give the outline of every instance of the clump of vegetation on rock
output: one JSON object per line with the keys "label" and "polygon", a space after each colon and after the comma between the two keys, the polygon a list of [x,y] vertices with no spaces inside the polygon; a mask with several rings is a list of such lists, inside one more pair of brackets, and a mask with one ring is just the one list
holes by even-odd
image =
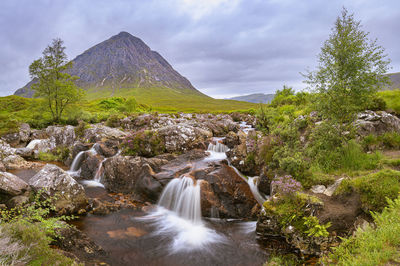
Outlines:
{"label": "clump of vegetation on rock", "polygon": [[165,145],[164,140],[160,137],[156,131],[146,130],[141,130],[132,134],[125,138],[122,144],[123,154],[127,155],[136,156],[152,157],[161,154],[165,152]]}

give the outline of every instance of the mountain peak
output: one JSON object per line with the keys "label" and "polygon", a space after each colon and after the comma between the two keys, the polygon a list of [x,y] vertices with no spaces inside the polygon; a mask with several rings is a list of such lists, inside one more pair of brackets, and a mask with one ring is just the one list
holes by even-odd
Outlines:
{"label": "mountain peak", "polygon": [[[91,91],[103,90],[110,91],[110,95],[114,95],[119,89],[144,87],[148,88],[155,87],[165,87],[184,92],[193,92],[200,94],[185,77],[181,76],[160,54],[150,49],[140,38],[136,37],[125,31],[121,32],[102,42],[90,48],[80,55],[73,59],[73,67],[68,72],[72,75],[79,77],[77,85],[84,89]],[[21,95],[31,97],[33,92],[30,88],[30,82],[26,86],[16,91],[15,95]]]}

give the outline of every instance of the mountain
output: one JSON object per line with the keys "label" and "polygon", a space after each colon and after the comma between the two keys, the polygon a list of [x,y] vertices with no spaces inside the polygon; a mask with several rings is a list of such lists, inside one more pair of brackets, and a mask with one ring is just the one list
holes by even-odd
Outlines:
{"label": "mountain", "polygon": [[243,101],[247,102],[256,103],[270,103],[273,99],[275,95],[276,94],[272,94],[254,93],[256,94],[252,94],[240,96],[229,98],[229,100]]}
{"label": "mountain", "polygon": [[392,90],[395,89],[400,89],[400,72],[395,73],[387,74],[387,76],[389,76],[391,83],[388,89]]}
{"label": "mountain", "polygon": [[[167,88],[179,93],[200,95],[206,97],[207,96],[196,90],[186,78],[182,76],[158,53],[152,50],[140,39],[126,32],[120,32],[120,33],[90,48],[80,55],[73,59],[73,67],[67,72],[78,77],[77,85],[92,94],[104,96],[114,96],[118,95],[120,91],[129,88]],[[30,88],[35,81],[33,80],[23,87],[17,90],[14,94],[26,97],[32,97],[34,92]]]}

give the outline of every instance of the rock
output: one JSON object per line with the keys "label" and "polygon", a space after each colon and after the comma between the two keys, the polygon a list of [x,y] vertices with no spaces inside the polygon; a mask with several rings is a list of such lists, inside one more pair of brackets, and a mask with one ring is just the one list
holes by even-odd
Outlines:
{"label": "rock", "polygon": [[12,198],[7,202],[7,207],[10,208],[14,208],[18,206],[22,206],[25,205],[30,202],[30,198],[28,196],[24,195],[20,195]]}
{"label": "rock", "polygon": [[113,143],[110,141],[105,142],[107,143],[100,143],[98,147],[98,150],[99,154],[105,157],[111,157],[115,155],[118,151],[118,143]]}
{"label": "rock", "polygon": [[21,156],[17,155],[11,155],[3,159],[3,163],[6,169],[9,170],[19,169],[23,168],[27,168],[28,162],[25,161]]}
{"label": "rock", "polygon": [[168,126],[164,127],[158,130],[158,135],[164,139],[166,150],[168,152],[186,151],[195,148],[199,147],[199,145],[205,146],[203,142],[212,137],[212,132],[199,128],[188,125],[182,124],[178,124],[180,125]]}
{"label": "rock", "polygon": [[102,201],[96,198],[94,198],[90,204],[91,206],[91,213],[97,215],[106,215],[110,213],[111,211],[115,211],[118,210],[118,206],[115,204],[109,203],[111,202]]}
{"label": "rock", "polygon": [[335,181],[335,183],[327,187],[327,189],[322,193],[330,197],[331,196],[333,195],[336,190],[340,185],[341,183],[344,179],[345,178],[339,178],[339,179]]}
{"label": "rock", "polygon": [[19,132],[15,132],[13,133],[9,133],[2,136],[1,138],[11,146],[13,147],[17,147],[20,143],[20,137]]}
{"label": "rock", "polygon": [[16,153],[16,149],[11,147],[10,145],[3,140],[0,139],[0,160],[4,159],[6,157],[11,155],[15,155]]}
{"label": "rock", "polygon": [[168,163],[168,161],[155,158],[146,159],[148,158],[125,156],[118,155],[108,159],[104,163],[104,173],[103,182],[106,189],[111,192],[129,194],[133,194],[137,200],[148,201],[155,202],[158,198],[158,196],[162,189],[162,186],[154,175],[153,167],[158,170],[162,164]]}
{"label": "rock", "polygon": [[36,130],[38,129],[35,129],[31,130],[31,139],[44,139],[49,138],[48,134],[46,133],[46,129]]}
{"label": "rock", "polygon": [[263,193],[265,195],[270,195],[271,189],[271,183],[272,179],[268,178],[265,174],[261,174],[259,179],[258,188],[259,192]]}
{"label": "rock", "polygon": [[20,142],[25,143],[27,143],[30,139],[31,130],[29,124],[25,123],[23,123],[20,125],[19,134],[20,138]]}
{"label": "rock", "polygon": [[4,166],[3,162],[0,161],[0,170],[1,172],[5,172],[6,170],[5,166]]}
{"label": "rock", "polygon": [[239,135],[232,131],[230,131],[226,136],[223,141],[223,143],[231,149],[235,146],[239,145],[240,144],[240,140]]}
{"label": "rock", "polygon": [[35,139],[30,142],[26,147],[28,149],[32,150],[33,154],[36,156],[41,152],[49,152],[54,149],[56,148],[56,143],[54,138],[49,138],[45,139]]}
{"label": "rock", "polygon": [[8,196],[17,196],[22,194],[26,191],[30,190],[30,188],[28,184],[17,176],[7,172],[0,172],[0,193],[4,195],[4,194]]}
{"label": "rock", "polygon": [[94,178],[97,171],[103,159],[102,157],[96,154],[90,152],[86,152],[84,158],[84,159],[81,163],[81,170],[80,174],[81,178],[90,180]]}
{"label": "rock", "polygon": [[326,188],[324,185],[315,185],[311,187],[311,191],[314,193],[319,194],[321,194],[325,192]]}
{"label": "rock", "polygon": [[110,139],[115,140],[120,140],[127,136],[127,133],[124,132],[118,129],[109,127],[99,124],[95,125],[91,125],[91,127],[85,130],[82,138],[84,142],[88,142],[95,143],[99,141]]}
{"label": "rock", "polygon": [[16,154],[26,159],[28,159],[32,158],[33,154],[33,150],[28,148],[17,148],[16,150]]}
{"label": "rock", "polygon": [[[257,214],[252,212],[252,210],[257,203],[247,183],[230,167],[223,163],[215,165],[210,169],[205,169],[204,180],[201,184],[201,188],[204,189],[202,193],[203,198],[202,201],[202,211],[203,215],[208,215],[223,218],[251,218],[251,217],[255,218]],[[197,170],[194,175],[197,176],[201,175],[201,170]]]}
{"label": "rock", "polygon": [[54,142],[56,146],[61,146],[59,145],[66,146],[71,146],[74,142],[76,137],[74,128],[75,127],[68,125],[63,127],[55,126],[50,126],[46,128],[46,134],[50,136],[51,141]]}
{"label": "rock", "polygon": [[53,204],[54,204],[57,212],[62,213],[79,213],[87,207],[88,201],[83,186],[78,183],[65,171],[55,165],[47,164],[38,173],[29,180],[29,184],[38,191],[43,190],[42,194],[45,198],[57,196],[53,200]]}
{"label": "rock", "polygon": [[366,111],[359,114],[358,115],[357,119],[354,123],[358,131],[358,135],[365,136],[371,134],[379,135],[383,134],[387,132],[400,132],[400,119],[395,116],[383,111],[376,111],[378,112],[370,111]]}
{"label": "rock", "polygon": [[83,261],[89,265],[97,265],[100,258],[105,255],[105,251],[92,240],[85,234],[79,230],[74,226],[67,225],[65,222],[59,222],[65,224],[62,228],[57,229],[57,233],[61,236],[56,241],[52,243],[59,248],[64,251],[70,252],[79,258],[79,260]]}

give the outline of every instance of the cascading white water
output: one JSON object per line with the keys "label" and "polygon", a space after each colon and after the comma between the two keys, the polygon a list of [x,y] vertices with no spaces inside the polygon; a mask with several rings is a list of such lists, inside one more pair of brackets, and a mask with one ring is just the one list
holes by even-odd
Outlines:
{"label": "cascading white water", "polygon": [[181,178],[176,178],[170,181],[163,191],[159,201],[158,205],[170,210],[176,213],[180,217],[188,220],[196,224],[200,224],[202,220],[201,219],[200,191],[200,184],[201,180],[197,181],[195,185],[192,178],[184,176],[179,177]]}
{"label": "cascading white water", "polygon": [[83,158],[84,155],[86,151],[82,151],[78,153],[75,157],[70,167],[69,171],[72,172],[77,172],[79,170],[81,162],[82,162]]}
{"label": "cascading white water", "polygon": [[[223,138],[215,138],[214,137],[213,142],[210,143],[207,150],[210,154],[209,156],[204,159],[204,161],[216,161],[223,160],[227,158],[226,153],[229,149],[226,145],[222,144],[221,142]],[[213,143],[214,141],[215,143],[215,144]]]}
{"label": "cascading white water", "polygon": [[258,189],[259,177],[257,176],[253,177],[248,177],[248,178],[247,182],[254,197],[258,203],[262,206],[263,206],[263,204],[267,199],[261,195],[261,194]]}

